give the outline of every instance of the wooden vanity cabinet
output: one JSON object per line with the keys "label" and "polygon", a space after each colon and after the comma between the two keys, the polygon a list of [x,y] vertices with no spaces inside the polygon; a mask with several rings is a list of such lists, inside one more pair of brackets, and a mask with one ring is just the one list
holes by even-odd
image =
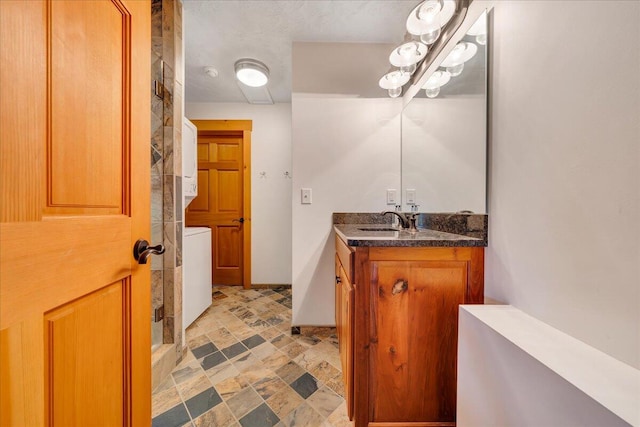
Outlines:
{"label": "wooden vanity cabinet", "polygon": [[[459,304],[483,303],[483,281],[484,247],[349,247],[337,236],[336,241],[336,275],[339,279],[336,288],[336,305],[341,314],[338,324],[341,356],[346,384],[352,384],[352,389],[346,389],[347,407],[353,418],[355,427],[396,427],[455,426],[458,311]],[[351,277],[346,273],[345,262],[350,263]]]}

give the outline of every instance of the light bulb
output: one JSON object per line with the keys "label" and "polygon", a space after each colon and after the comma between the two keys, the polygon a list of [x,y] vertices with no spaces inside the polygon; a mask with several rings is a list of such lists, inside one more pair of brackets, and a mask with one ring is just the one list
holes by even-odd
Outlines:
{"label": "light bulb", "polygon": [[441,1],[437,0],[426,0],[420,7],[418,11],[418,18],[422,20],[427,20],[435,18],[439,14],[442,9],[442,5]]}
{"label": "light bulb", "polygon": [[481,45],[485,45],[487,41],[487,21],[486,12],[484,12],[471,27],[468,31],[467,34],[471,36],[475,36],[476,42]]}
{"label": "light bulb", "polygon": [[418,41],[409,41],[395,48],[392,52],[389,58],[390,63],[394,66],[401,67],[402,71],[408,72],[410,74],[415,71],[415,67],[410,67],[415,64],[416,64],[424,58],[427,53],[428,49],[426,45]]}
{"label": "light bulb", "polygon": [[464,43],[460,43],[455,46],[450,55],[451,61],[454,62],[458,62],[462,56],[465,50],[465,46]]}
{"label": "light bulb", "polygon": [[450,78],[450,73],[446,71],[438,70],[431,75],[428,79],[426,83],[421,87],[424,89],[434,89],[443,86],[449,82]]}
{"label": "light bulb", "polygon": [[426,0],[419,4],[412,10],[407,19],[406,26],[407,31],[412,35],[421,37],[422,42],[429,45],[434,43],[438,38],[440,34],[440,28],[444,27],[450,20],[454,14],[456,9],[456,0]]}
{"label": "light bulb", "polygon": [[409,65],[403,66],[401,66],[400,69],[401,72],[406,73],[413,74],[415,71],[417,67],[416,63],[414,63]]}
{"label": "light bulb", "polygon": [[452,77],[454,77],[459,76],[462,72],[464,68],[464,62],[462,62],[462,63],[448,67],[446,67],[446,71],[448,71]]}
{"label": "light bulb", "polygon": [[405,43],[397,48],[398,53],[400,57],[407,61],[411,61],[416,55],[417,46],[413,43]]}
{"label": "light bulb", "polygon": [[418,16],[422,24],[422,30],[420,36],[420,40],[427,45],[433,44],[438,38],[441,32],[441,23],[439,18],[439,14],[442,9],[441,1],[433,0],[427,0],[418,11]]}
{"label": "light bulb", "polygon": [[400,87],[388,89],[388,95],[392,98],[397,98],[402,92],[402,88],[400,85]]}
{"label": "light bulb", "polygon": [[470,42],[459,42],[451,52],[442,62],[439,66],[446,68],[450,72],[452,76],[458,76],[462,71],[464,67],[464,63],[472,58],[477,53],[477,45]]}
{"label": "light bulb", "polygon": [[433,98],[437,97],[440,92],[440,86],[433,88],[427,88],[425,89],[425,93],[428,98]]}
{"label": "light bulb", "polygon": [[440,25],[435,25],[431,31],[424,33],[420,35],[420,39],[424,44],[431,45],[437,40],[441,33],[441,29]]}
{"label": "light bulb", "polygon": [[387,89],[390,97],[396,98],[401,94],[402,90],[402,86],[408,82],[410,78],[410,74],[397,70],[390,72],[386,74],[381,78],[379,82],[379,86],[383,89]]}

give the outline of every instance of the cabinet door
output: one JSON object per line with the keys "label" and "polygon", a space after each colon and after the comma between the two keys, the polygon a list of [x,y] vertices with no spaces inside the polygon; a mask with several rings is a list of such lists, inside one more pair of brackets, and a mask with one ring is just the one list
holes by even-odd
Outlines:
{"label": "cabinet door", "polygon": [[335,260],[335,311],[336,333],[338,337],[338,341],[341,341],[341,321],[342,303],[341,305],[342,297],[342,290],[340,272],[341,268],[341,264],[338,256],[336,253]]}
{"label": "cabinet door", "polygon": [[371,266],[371,300],[372,320],[370,356],[370,373],[372,421],[419,422],[451,422],[455,420],[456,404],[456,374],[457,320],[458,305],[463,303],[467,279],[467,263],[463,261],[372,261]]}
{"label": "cabinet door", "polygon": [[340,353],[345,391],[345,398],[349,419],[353,419],[353,356],[354,350],[353,346],[354,332],[354,290],[346,275],[345,271],[341,268],[340,272],[341,284],[341,338],[339,342]]}

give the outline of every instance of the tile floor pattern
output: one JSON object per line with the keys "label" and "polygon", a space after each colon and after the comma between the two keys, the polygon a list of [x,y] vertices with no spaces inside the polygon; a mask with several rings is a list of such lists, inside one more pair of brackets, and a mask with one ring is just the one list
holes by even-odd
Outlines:
{"label": "tile floor pattern", "polygon": [[152,394],[153,427],[202,427],[206,426],[227,427],[342,427],[351,426],[346,414],[337,339],[334,328],[302,328],[302,335],[291,335],[291,288],[245,290],[238,287],[218,287],[213,290],[214,301],[211,307],[186,330],[188,354],[172,373]]}

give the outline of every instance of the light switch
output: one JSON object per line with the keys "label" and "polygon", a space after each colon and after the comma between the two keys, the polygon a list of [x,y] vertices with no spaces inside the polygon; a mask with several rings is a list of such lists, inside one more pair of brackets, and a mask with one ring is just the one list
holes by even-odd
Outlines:
{"label": "light switch", "polygon": [[387,199],[386,204],[389,205],[395,205],[396,203],[397,194],[397,190],[395,189],[387,189]]}
{"label": "light switch", "polygon": [[304,204],[311,204],[312,202],[312,189],[310,188],[302,188],[301,191],[301,203]]}
{"label": "light switch", "polygon": [[406,192],[406,203],[409,205],[414,205],[416,202],[416,190],[414,189],[407,189]]}

